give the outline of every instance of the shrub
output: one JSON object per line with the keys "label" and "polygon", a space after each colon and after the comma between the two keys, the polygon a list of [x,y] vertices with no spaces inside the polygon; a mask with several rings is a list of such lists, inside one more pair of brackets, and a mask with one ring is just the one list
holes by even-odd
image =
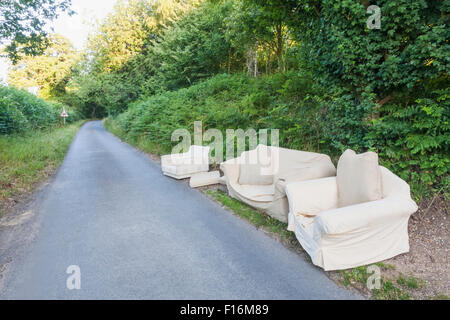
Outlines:
{"label": "shrub", "polygon": [[404,179],[409,181],[414,191],[426,196],[434,189],[441,189],[448,194],[450,183],[449,174],[450,164],[449,153],[450,135],[449,131],[450,103],[449,99],[450,95],[446,88],[438,88],[433,90],[424,98],[417,98],[414,102],[403,103],[398,100],[382,108],[381,117],[373,120],[373,124],[369,133],[366,138],[371,148],[378,152],[382,161]]}
{"label": "shrub", "polygon": [[[10,134],[30,129],[34,130],[47,128],[55,125],[60,122],[60,113],[65,105],[54,102],[48,102],[33,95],[24,90],[20,90],[13,87],[0,86],[0,134]],[[68,122],[72,122],[80,119],[80,115],[76,112],[65,107],[69,114]]]}

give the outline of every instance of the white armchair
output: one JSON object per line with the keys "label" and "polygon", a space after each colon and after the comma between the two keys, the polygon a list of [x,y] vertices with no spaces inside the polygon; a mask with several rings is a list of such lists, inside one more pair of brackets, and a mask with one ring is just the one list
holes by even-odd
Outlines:
{"label": "white armchair", "polygon": [[164,175],[172,177],[176,179],[183,179],[188,178],[197,173],[209,171],[209,152],[210,148],[201,146],[194,145],[190,147],[188,152],[176,154],[165,155],[161,157],[161,167]]}
{"label": "white armchair", "polygon": [[408,224],[409,218],[418,208],[415,202],[411,199],[409,185],[386,168],[380,166],[382,191],[382,199],[347,206],[338,208],[338,185],[335,177],[291,183],[286,188],[289,204],[289,221],[288,230],[293,231],[301,244],[310,256],[314,264],[327,270],[340,270],[378,262],[409,251]]}

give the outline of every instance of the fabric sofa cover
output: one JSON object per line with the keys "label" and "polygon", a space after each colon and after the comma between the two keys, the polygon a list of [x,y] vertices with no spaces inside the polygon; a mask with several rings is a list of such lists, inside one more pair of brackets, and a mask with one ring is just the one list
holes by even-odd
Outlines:
{"label": "fabric sofa cover", "polygon": [[161,166],[163,174],[172,177],[176,179],[183,179],[191,177],[195,173],[205,172],[209,171],[209,152],[210,148],[201,146],[194,145],[190,147],[189,151],[184,153],[176,154],[165,155],[161,157]]}
{"label": "fabric sofa cover", "polygon": [[418,208],[415,202],[411,199],[409,185],[386,168],[380,166],[382,189],[382,199],[338,208],[338,189],[335,177],[292,183],[285,188],[289,201],[289,223],[288,230],[293,231],[301,244],[310,256],[314,264],[328,270],[340,270],[373,263],[384,260],[409,251],[408,224],[409,218]]}
{"label": "fabric sofa cover", "polygon": [[[240,157],[223,162],[220,167],[224,173],[228,190],[230,196],[265,212],[276,219],[284,222],[288,222],[288,217],[289,207],[285,191],[286,185],[293,182],[332,176],[335,176],[336,170],[329,156],[322,154],[294,150],[263,145],[259,145],[255,150],[243,152]],[[255,158],[259,159],[257,154],[270,154],[270,163],[266,164],[263,168],[270,172],[266,173],[274,176],[272,184],[250,185],[239,184],[239,180],[241,164],[248,164],[249,159]]]}

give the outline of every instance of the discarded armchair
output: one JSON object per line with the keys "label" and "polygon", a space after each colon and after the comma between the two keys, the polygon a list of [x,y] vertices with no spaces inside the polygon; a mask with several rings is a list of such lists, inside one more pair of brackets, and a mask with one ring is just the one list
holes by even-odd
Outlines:
{"label": "discarded armchair", "polygon": [[334,270],[345,269],[378,262],[409,251],[408,226],[408,221],[411,215],[417,210],[417,206],[410,196],[410,189],[407,183],[387,169],[378,165],[378,156],[373,152],[357,155],[352,150],[347,150],[340,158],[337,170],[337,176],[288,184],[286,191],[289,201],[289,223],[288,230],[293,231],[301,244],[310,256],[314,264],[328,270]]}
{"label": "discarded armchair", "polygon": [[201,146],[194,145],[190,147],[189,151],[184,153],[176,154],[165,155],[161,157],[161,167],[164,174],[173,178],[178,179],[184,179],[192,176],[197,173],[204,172],[208,172],[209,168],[209,152],[210,148]]}

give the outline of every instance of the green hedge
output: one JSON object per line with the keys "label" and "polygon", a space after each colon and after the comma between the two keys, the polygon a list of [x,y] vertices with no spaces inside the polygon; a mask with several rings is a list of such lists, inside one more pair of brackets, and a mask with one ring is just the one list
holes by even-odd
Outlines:
{"label": "green hedge", "polygon": [[[35,96],[29,92],[11,87],[0,86],[0,134],[10,134],[20,132],[29,129],[33,130],[46,128],[57,125],[61,122],[60,114],[64,106],[60,103],[54,102],[48,102]],[[66,106],[70,118],[66,118],[68,123],[81,119],[80,114],[73,110],[69,110]]]}
{"label": "green hedge", "polygon": [[428,196],[437,189],[448,190],[449,180],[449,125],[448,90],[436,89],[425,99],[417,99],[405,105],[402,101],[393,101],[377,111],[377,116],[373,118],[373,112],[377,107],[371,101],[370,94],[357,101],[341,89],[319,87],[308,75],[289,72],[255,79],[241,74],[232,75],[222,74],[185,89],[162,93],[133,103],[127,111],[117,117],[115,121],[126,135],[128,141],[147,139],[156,144],[162,150],[168,152],[175,145],[171,140],[171,134],[175,129],[185,128],[192,132],[193,122],[199,120],[203,121],[204,130],[211,128],[219,129],[225,134],[225,129],[248,128],[260,129],[275,128],[280,130],[280,145],[289,148],[320,152],[329,154],[336,160],[345,148],[352,148],[360,152],[371,150],[378,152],[382,163],[411,183],[412,188],[417,195]]}

